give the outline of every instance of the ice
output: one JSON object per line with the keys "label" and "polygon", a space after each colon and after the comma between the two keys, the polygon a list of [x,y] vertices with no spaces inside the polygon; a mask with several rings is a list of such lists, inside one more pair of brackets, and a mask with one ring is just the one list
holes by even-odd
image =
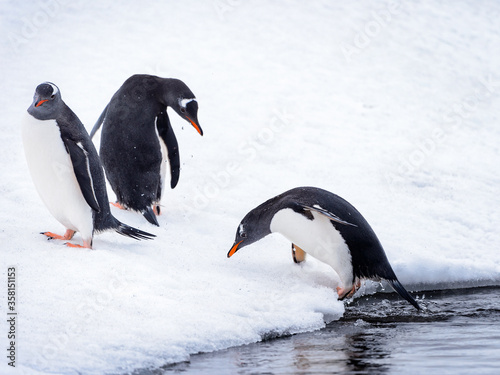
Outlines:
{"label": "ice", "polygon": [[[358,2],[354,4],[292,1],[285,5],[263,1],[99,2],[53,0],[33,3],[5,1],[0,4],[1,107],[0,238],[2,244],[0,272],[5,281],[7,266],[17,267],[18,330],[16,374],[86,374],[115,373],[187,360],[191,354],[254,342],[270,336],[321,329],[326,321],[341,317],[345,308],[336,298],[337,275],[330,268],[310,258],[302,265],[293,264],[289,243],[279,235],[270,236],[226,259],[240,221],[248,211],[271,197],[297,186],[318,186],[341,196],[355,206],[374,228],[401,283],[410,290],[488,285],[500,285],[500,175],[500,126],[500,54],[499,4],[412,2]],[[90,130],[112,96],[130,74],[143,73],[182,79],[196,95],[203,138],[172,111],[170,118],[179,142],[182,172],[177,188],[165,191],[159,229],[148,224],[141,215],[112,209],[119,220],[157,235],[156,240],[137,242],[110,232],[95,237],[93,251],[66,248],[61,241],[47,242],[38,232],[48,230],[63,234],[64,228],[52,218],[37,195],[24,160],[19,124],[39,83],[49,81],[58,85],[63,98]],[[5,287],[0,287],[0,342],[6,347]],[[5,357],[0,364],[1,373],[9,371]],[[370,284],[361,291],[372,293],[377,284]]]}

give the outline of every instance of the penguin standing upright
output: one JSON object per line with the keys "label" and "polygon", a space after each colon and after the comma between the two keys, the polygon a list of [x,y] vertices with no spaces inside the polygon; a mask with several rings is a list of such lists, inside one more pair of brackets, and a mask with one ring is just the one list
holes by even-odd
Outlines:
{"label": "penguin standing upright", "polygon": [[42,232],[50,239],[70,240],[77,231],[81,233],[83,240],[83,246],[68,243],[67,246],[92,248],[93,236],[95,232],[114,230],[120,234],[136,239],[152,239],[154,235],[129,226],[120,222],[111,214],[106,190],[104,173],[96,150],[85,128],[73,111],[62,100],[60,91],[55,84],[48,82],[39,85],[36,89],[33,102],[28,109],[28,113],[22,127],[23,144],[29,170],[38,193],[53,216],[67,229],[63,236],[48,232]]}
{"label": "penguin standing upright", "polygon": [[337,290],[340,300],[352,296],[360,286],[363,279],[387,280],[396,292],[416,308],[420,309],[418,304],[399,282],[376,235],[364,217],[350,204],[339,196],[325,190],[313,187],[301,187],[290,190],[270,199],[249,212],[242,220],[236,233],[235,241],[227,256],[231,257],[236,251],[261,239],[269,234],[279,232],[292,242],[292,254],[296,262],[302,261],[307,253],[332,267],[337,273],[341,282]]}
{"label": "penguin standing upright", "polygon": [[120,87],[102,113],[90,134],[91,139],[102,124],[100,155],[109,182],[117,198],[116,206],[140,212],[152,224],[159,225],[156,216],[160,214],[160,202],[165,179],[167,158],[170,164],[171,188],[175,188],[179,179],[180,167],[178,144],[167,113],[167,107],[171,107],[180,116],[191,124],[203,136],[202,130],[197,119],[198,103],[192,91],[181,81],[177,79],[162,78],[150,75],[133,75]]}

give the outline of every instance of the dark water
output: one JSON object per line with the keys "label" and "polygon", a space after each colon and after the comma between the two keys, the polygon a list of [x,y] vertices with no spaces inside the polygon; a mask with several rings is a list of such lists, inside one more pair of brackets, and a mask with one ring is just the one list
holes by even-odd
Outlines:
{"label": "dark water", "polygon": [[395,295],[384,294],[361,298],[348,305],[343,318],[330,324],[320,331],[294,335],[212,353],[193,355],[190,361],[152,370],[138,370],[134,374],[169,374],[173,373],[192,374],[431,374],[500,374],[500,287],[426,292],[421,304],[427,308],[424,312],[418,312]]}

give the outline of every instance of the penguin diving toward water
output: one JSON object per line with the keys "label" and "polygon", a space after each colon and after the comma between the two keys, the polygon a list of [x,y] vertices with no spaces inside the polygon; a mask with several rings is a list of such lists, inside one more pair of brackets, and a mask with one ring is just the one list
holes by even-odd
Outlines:
{"label": "penguin diving toward water", "polygon": [[375,233],[361,214],[350,204],[339,196],[325,190],[313,187],[298,187],[270,199],[252,210],[243,218],[236,233],[235,241],[227,256],[231,257],[235,252],[243,247],[251,244],[274,232],[280,233],[292,242],[292,253],[295,263],[304,260],[306,253],[331,266],[339,276],[340,282],[337,292],[340,300],[353,295],[361,285],[362,279],[386,280],[398,294],[419,310],[419,305],[398,280]]}
{"label": "penguin diving toward water", "polygon": [[180,80],[149,75],[134,75],[127,79],[114,95],[100,116],[90,134],[91,139],[103,124],[100,145],[100,156],[109,182],[117,198],[115,206],[140,212],[151,224],[159,226],[156,216],[160,214],[160,201],[165,184],[166,164],[168,159],[171,177],[170,184],[172,190],[178,184],[180,170],[180,162],[178,144],[167,113],[167,107],[171,107],[180,117],[187,121],[202,135],[204,135],[197,118],[198,104],[193,92]]}
{"label": "penguin diving toward water", "polygon": [[75,233],[79,231],[83,239],[83,246],[67,243],[70,247],[92,248],[93,234],[112,229],[122,235],[137,239],[153,239],[154,235],[129,226],[120,222],[111,214],[106,190],[104,173],[96,150],[85,128],[77,116],[62,100],[59,88],[53,83],[47,82],[39,85],[36,89],[33,102],[29,108],[22,129],[23,144],[29,170],[36,189],[50,212],[66,229],[64,236],[48,232],[41,233],[51,239],[71,240]]}

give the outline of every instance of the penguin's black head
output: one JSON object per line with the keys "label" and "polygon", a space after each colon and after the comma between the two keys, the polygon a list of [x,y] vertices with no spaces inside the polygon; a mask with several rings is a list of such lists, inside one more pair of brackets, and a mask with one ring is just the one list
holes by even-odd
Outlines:
{"label": "penguin's black head", "polygon": [[190,123],[197,130],[200,135],[204,135],[197,118],[198,104],[195,96],[185,83],[177,79],[168,79],[164,94],[166,97],[162,100],[169,106],[181,117]]}
{"label": "penguin's black head", "polygon": [[62,104],[62,100],[60,92],[58,88],[54,83],[46,82],[37,86],[31,106],[27,110],[32,116],[40,120],[47,120],[56,118]]}
{"label": "penguin's black head", "polygon": [[234,243],[227,255],[228,258],[232,256],[236,251],[261,239],[271,233],[270,224],[272,218],[271,213],[268,208],[261,205],[248,213],[243,219],[239,225],[236,234]]}
{"label": "penguin's black head", "polygon": [[192,124],[193,127],[197,130],[200,135],[203,135],[203,132],[200,126],[197,118],[198,106],[197,100],[193,97],[191,98],[179,98],[177,101],[177,105],[173,105],[172,107],[177,113],[181,117]]}

